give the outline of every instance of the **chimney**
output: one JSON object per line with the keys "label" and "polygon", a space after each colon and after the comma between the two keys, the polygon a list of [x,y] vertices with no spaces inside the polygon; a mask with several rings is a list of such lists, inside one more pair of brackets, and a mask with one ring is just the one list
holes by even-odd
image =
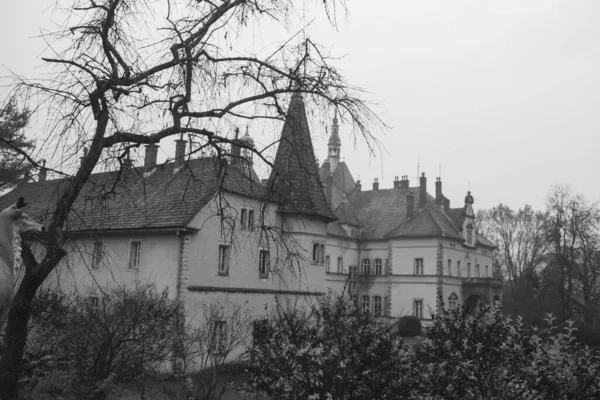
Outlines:
{"label": "chimney", "polygon": [[442,186],[441,178],[437,176],[435,185],[436,193],[436,202],[440,208],[443,204]]}
{"label": "chimney", "polygon": [[450,209],[450,201],[449,199],[444,197],[444,209],[445,211],[449,211]]}
{"label": "chimney", "polygon": [[356,189],[359,193],[361,190],[362,186],[360,180],[357,180],[355,184],[355,191]]}
{"label": "chimney", "polygon": [[412,217],[414,213],[414,196],[411,194],[410,193],[407,197],[407,208],[406,213],[407,219],[413,218]]}
{"label": "chimney", "polygon": [[156,144],[149,144],[145,146],[145,154],[144,167],[155,167],[157,163],[157,159],[158,147],[160,147]]}
{"label": "chimney", "polygon": [[46,160],[44,158],[42,161],[42,166],[39,171],[38,178],[38,182],[45,182],[47,177],[47,169],[45,168],[46,164]]}
{"label": "chimney", "polygon": [[373,191],[375,191],[379,190],[379,185],[378,178],[375,178],[373,184]]}
{"label": "chimney", "polygon": [[326,186],[325,190],[325,194],[327,202],[330,206],[332,205],[333,189],[332,190],[333,182],[333,176],[332,174],[328,174],[325,179]]}
{"label": "chimney", "polygon": [[174,161],[176,166],[180,166],[183,164],[185,157],[185,152],[186,142],[183,138],[183,135],[181,134],[179,139],[175,141],[176,145],[175,152],[175,159]]}
{"label": "chimney", "polygon": [[[232,143],[231,148],[231,164],[235,164],[239,162],[239,158],[241,157],[241,148],[237,145]],[[237,142],[239,135],[239,128],[236,127],[235,132],[235,139]]]}
{"label": "chimney", "polygon": [[419,209],[421,209],[425,207],[427,201],[426,180],[425,173],[422,173],[421,177],[420,178],[419,201]]}
{"label": "chimney", "polygon": [[399,178],[397,175],[394,180],[393,185],[394,189],[396,189],[400,188],[400,183]]}
{"label": "chimney", "polygon": [[123,169],[128,169],[132,167],[133,166],[133,162],[129,157],[129,155],[127,155],[127,156],[122,162]]}
{"label": "chimney", "polygon": [[400,188],[404,188],[408,189],[409,187],[409,183],[408,176],[406,175],[404,175],[400,183]]}

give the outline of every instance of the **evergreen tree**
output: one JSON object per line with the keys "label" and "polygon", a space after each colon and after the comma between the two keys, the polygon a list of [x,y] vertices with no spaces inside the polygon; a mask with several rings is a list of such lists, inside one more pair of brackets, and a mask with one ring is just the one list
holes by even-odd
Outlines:
{"label": "evergreen tree", "polygon": [[27,174],[31,166],[24,154],[25,150],[31,150],[34,146],[33,141],[27,139],[24,134],[24,129],[28,124],[31,114],[27,108],[19,109],[17,102],[15,98],[11,98],[7,102],[0,110],[0,188],[4,188],[8,184],[14,184],[22,177]]}

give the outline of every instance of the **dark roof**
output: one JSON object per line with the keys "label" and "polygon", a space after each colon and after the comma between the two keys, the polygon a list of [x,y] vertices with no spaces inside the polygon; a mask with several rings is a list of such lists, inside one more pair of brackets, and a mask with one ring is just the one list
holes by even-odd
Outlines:
{"label": "dark roof", "polygon": [[306,114],[304,102],[300,94],[293,94],[282,132],[268,185],[271,197],[280,203],[280,211],[318,216],[330,221],[336,220],[335,216],[327,204],[324,192],[324,187],[321,182],[319,176]]}
{"label": "dark roof", "polygon": [[335,211],[335,214],[339,221],[340,222],[346,224],[357,226],[362,226],[363,224],[347,201],[342,201]]}
{"label": "dark roof", "polygon": [[429,203],[428,203],[425,208],[415,213],[413,217],[409,219],[388,233],[385,237],[398,237],[402,236],[415,237],[437,237],[443,234],[447,237],[458,239],[462,239],[461,235],[448,218],[444,215],[442,210]]}
{"label": "dark roof", "polygon": [[346,163],[344,162],[339,162],[334,172],[333,171],[332,182],[333,189],[332,196],[332,207],[337,207],[343,200],[344,194],[348,195],[350,193],[355,189],[355,181]]}
{"label": "dark roof", "polygon": [[346,232],[341,226],[339,221],[335,221],[333,222],[328,224],[327,227],[327,233],[328,235],[344,237],[344,238],[348,238],[350,237]]}
{"label": "dark roof", "polygon": [[[93,174],[85,185],[73,206],[65,227],[67,231],[76,232],[94,230],[109,230],[171,228],[185,227],[191,220],[208,202],[218,194],[220,187],[225,191],[260,199],[265,195],[263,187],[238,169],[215,157],[192,159],[178,170],[173,163],[159,165],[154,168],[137,167],[121,172],[117,171]],[[0,198],[0,209],[6,208],[22,195],[29,204],[26,209],[29,215],[43,222],[49,219],[48,213],[53,210],[59,195],[67,184],[66,180],[50,180],[52,181],[28,183],[16,188]],[[114,185],[114,193],[110,192]]]}

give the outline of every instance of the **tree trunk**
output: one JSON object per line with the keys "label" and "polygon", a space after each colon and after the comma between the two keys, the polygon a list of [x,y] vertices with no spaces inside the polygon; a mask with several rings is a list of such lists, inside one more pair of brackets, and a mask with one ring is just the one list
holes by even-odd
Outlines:
{"label": "tree trunk", "polygon": [[46,278],[66,253],[60,249],[53,253],[47,252],[52,256],[46,256],[40,266],[36,263],[28,246],[23,243],[23,260],[26,266],[26,272],[13,301],[6,327],[5,344],[0,362],[0,400],[11,400],[17,398],[18,382],[21,372],[23,355],[26,343],[29,321],[33,299],[38,289]]}

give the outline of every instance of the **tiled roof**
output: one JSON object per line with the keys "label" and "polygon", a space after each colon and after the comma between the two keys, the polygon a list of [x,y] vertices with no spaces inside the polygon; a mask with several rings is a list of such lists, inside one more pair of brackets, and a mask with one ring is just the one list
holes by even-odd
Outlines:
{"label": "tiled roof", "polygon": [[448,237],[459,239],[462,238],[457,230],[446,216],[442,215],[443,211],[428,202],[425,208],[416,212],[412,218],[401,224],[396,228],[389,232],[385,237],[398,237],[402,236],[413,237],[438,237],[444,235]]}
{"label": "tiled roof", "polygon": [[344,237],[344,238],[348,238],[350,237],[346,232],[341,226],[339,221],[335,221],[333,222],[328,224],[327,227],[327,233],[328,235]]}
{"label": "tiled roof", "polygon": [[335,211],[335,214],[340,222],[343,223],[356,226],[362,226],[363,224],[347,201],[342,201]]}
{"label": "tiled roof", "polygon": [[282,132],[268,185],[272,198],[280,202],[280,211],[319,216],[329,221],[336,220],[335,216],[327,204],[324,192],[324,187],[321,182],[319,176],[306,114],[304,102],[300,94],[293,94]]}
{"label": "tiled roof", "polygon": [[[215,157],[191,160],[178,170],[173,163],[159,165],[154,168],[136,167],[123,172],[115,186],[119,171],[93,174],[90,178],[73,206],[65,228],[70,231],[141,229],[185,227],[210,199],[216,196],[220,187],[225,191],[256,198],[262,198],[265,192],[262,186],[243,174],[240,170]],[[0,209],[6,208],[22,195],[29,204],[26,209],[29,215],[41,222],[49,219],[48,213],[54,208],[61,189],[67,184],[65,180],[52,180],[40,183],[36,182],[24,184],[0,198]],[[114,194],[110,192],[114,185]]]}
{"label": "tiled roof", "polygon": [[333,171],[332,182],[333,189],[332,194],[332,207],[336,208],[343,200],[345,194],[347,195],[355,189],[355,181],[348,167],[345,162],[339,162],[334,172]]}
{"label": "tiled roof", "polygon": [[374,191],[353,191],[348,197],[348,201],[352,208],[363,223],[362,237],[365,239],[379,239],[384,238],[386,234],[395,228],[406,220],[406,199],[407,195],[412,194],[418,203],[419,188],[397,188],[395,189],[382,189]]}

